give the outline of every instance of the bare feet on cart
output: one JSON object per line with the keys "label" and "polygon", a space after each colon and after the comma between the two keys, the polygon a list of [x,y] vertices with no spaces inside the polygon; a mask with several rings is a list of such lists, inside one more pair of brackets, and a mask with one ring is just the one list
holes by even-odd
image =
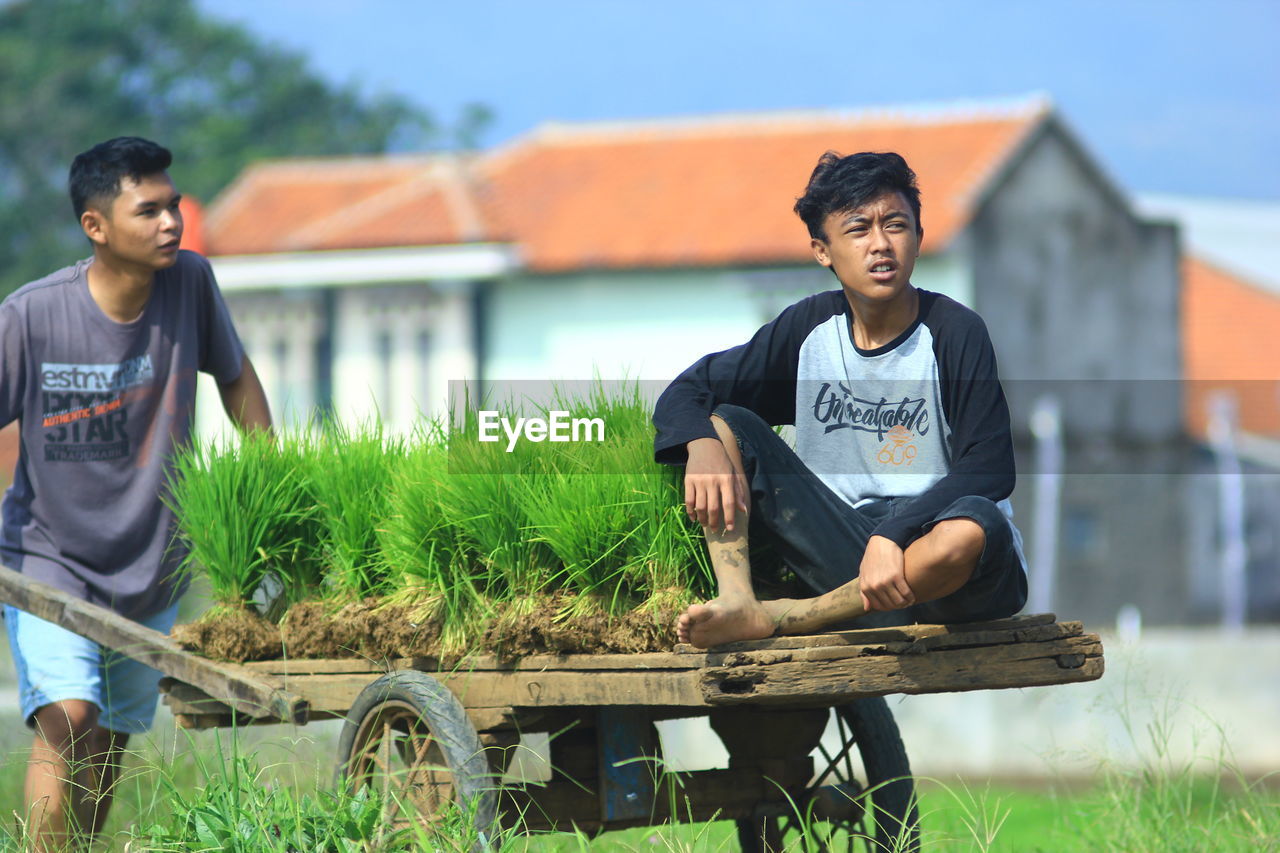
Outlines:
{"label": "bare feet on cart", "polygon": [[731,598],[722,596],[702,604],[691,605],[678,619],[676,628],[679,641],[703,648],[744,640],[766,638],[775,632],[775,623],[761,603],[753,598]]}

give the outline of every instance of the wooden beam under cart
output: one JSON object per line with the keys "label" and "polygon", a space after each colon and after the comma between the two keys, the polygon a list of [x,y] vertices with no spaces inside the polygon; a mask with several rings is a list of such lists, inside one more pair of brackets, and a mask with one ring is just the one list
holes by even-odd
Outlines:
{"label": "wooden beam under cart", "polygon": [[19,609],[94,641],[123,655],[152,667],[171,678],[197,687],[208,695],[217,697],[233,710],[256,718],[267,717],[301,724],[307,721],[308,703],[299,696],[256,674],[236,665],[216,662],[190,653],[166,635],[148,628],[107,609],[78,599],[49,585],[35,581],[0,565],[0,599]]}

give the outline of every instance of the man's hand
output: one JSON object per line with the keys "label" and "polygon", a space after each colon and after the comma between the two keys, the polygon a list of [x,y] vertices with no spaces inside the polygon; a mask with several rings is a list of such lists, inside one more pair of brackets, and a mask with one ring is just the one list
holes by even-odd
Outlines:
{"label": "man's hand", "polygon": [[240,376],[228,384],[219,386],[219,392],[225,412],[241,432],[262,431],[270,433],[272,429],[272,421],[265,393],[254,369],[247,356],[243,356]]}
{"label": "man's hand", "polygon": [[725,530],[730,531],[734,529],[735,508],[745,514],[747,510],[748,490],[744,478],[735,472],[729,457],[720,441],[715,438],[700,438],[687,443],[688,457],[685,474],[685,506],[689,518],[714,531]]}
{"label": "man's hand", "polygon": [[902,609],[915,603],[915,596],[906,581],[904,552],[895,542],[883,536],[873,536],[869,539],[860,567],[860,591],[864,608],[868,611],[889,611]]}

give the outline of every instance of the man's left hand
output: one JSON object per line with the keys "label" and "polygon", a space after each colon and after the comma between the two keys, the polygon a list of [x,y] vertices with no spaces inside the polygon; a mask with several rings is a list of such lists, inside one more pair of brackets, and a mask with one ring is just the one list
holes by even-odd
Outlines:
{"label": "man's left hand", "polygon": [[915,597],[906,580],[904,551],[895,543],[886,537],[872,536],[869,540],[860,567],[860,591],[864,608],[868,611],[889,611],[902,609],[915,603]]}

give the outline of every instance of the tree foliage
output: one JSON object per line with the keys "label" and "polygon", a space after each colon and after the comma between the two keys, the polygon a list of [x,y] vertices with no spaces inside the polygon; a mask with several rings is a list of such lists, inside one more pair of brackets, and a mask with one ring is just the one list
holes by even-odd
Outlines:
{"label": "tree foliage", "polygon": [[240,27],[208,18],[189,0],[26,0],[0,5],[0,259],[0,295],[88,253],[66,195],[66,175],[73,156],[100,141],[119,135],[143,135],[169,147],[176,157],[171,173],[182,192],[208,201],[248,163],[266,157],[366,153],[426,147],[439,137],[426,114],[396,96],[364,96],[354,85],[335,86],[320,79],[300,55],[256,39]]}

